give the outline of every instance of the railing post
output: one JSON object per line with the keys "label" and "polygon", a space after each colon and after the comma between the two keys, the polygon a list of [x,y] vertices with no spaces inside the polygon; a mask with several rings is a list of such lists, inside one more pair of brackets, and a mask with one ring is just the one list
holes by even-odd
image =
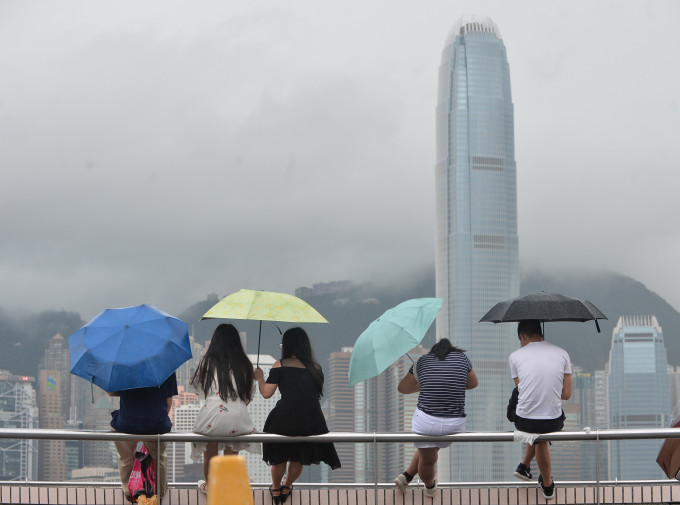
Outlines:
{"label": "railing post", "polygon": [[597,505],[600,505],[600,453],[599,428],[596,428],[596,501]]}
{"label": "railing post", "polygon": [[373,435],[374,459],[374,505],[378,505],[378,459],[377,440],[376,433],[374,430]]}
{"label": "railing post", "polygon": [[[162,452],[161,445],[160,434],[157,434],[157,444],[155,468],[156,470],[156,488],[157,486],[156,492],[158,499],[158,504],[161,505],[163,498],[160,494],[161,481],[160,474],[160,456]],[[166,474],[163,478],[167,478]],[[164,490],[167,492],[167,489]],[[166,471],[167,474],[167,468]]]}

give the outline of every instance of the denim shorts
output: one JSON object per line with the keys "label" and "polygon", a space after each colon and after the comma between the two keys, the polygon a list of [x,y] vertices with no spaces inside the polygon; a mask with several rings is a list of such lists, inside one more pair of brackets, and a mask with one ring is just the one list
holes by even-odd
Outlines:
{"label": "denim shorts", "polygon": [[[466,417],[438,417],[427,414],[416,408],[412,421],[412,432],[417,434],[438,436],[464,432],[465,430]],[[415,448],[445,448],[450,446],[453,442],[435,442],[426,441],[422,442],[414,442]]]}

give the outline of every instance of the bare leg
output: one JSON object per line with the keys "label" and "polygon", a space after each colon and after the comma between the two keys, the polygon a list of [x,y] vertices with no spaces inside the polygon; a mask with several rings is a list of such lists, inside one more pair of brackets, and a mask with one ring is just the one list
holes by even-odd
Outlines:
{"label": "bare leg", "polygon": [[406,471],[410,475],[414,477],[418,474],[418,470],[419,460],[420,459],[418,450],[416,450],[410,463]]}
{"label": "bare leg", "polygon": [[218,446],[217,442],[209,442],[206,446],[204,453],[203,462],[203,470],[204,476],[206,481],[208,481],[209,469],[209,465],[211,458],[217,455],[218,451]]}
{"label": "bare leg", "polygon": [[548,442],[539,442],[534,445],[537,464],[545,486],[548,487],[552,484],[551,467],[551,461]]}
{"label": "bare leg", "polygon": [[427,487],[431,487],[434,485],[435,473],[435,465],[437,461],[439,448],[419,448],[418,450],[419,456],[418,471],[421,480],[425,485]]}
{"label": "bare leg", "polygon": [[285,462],[271,466],[272,486],[272,490],[278,490],[273,492],[276,497],[280,494],[280,490],[281,482],[285,473],[287,464],[286,462]]}
{"label": "bare leg", "polygon": [[292,487],[294,483],[300,476],[303,470],[303,465],[299,462],[293,461],[288,462],[288,469],[285,480],[282,484],[288,487]]}
{"label": "bare leg", "polygon": [[530,444],[526,444],[526,448],[524,456],[521,462],[523,464],[527,467],[530,467],[531,462],[535,456],[535,448],[534,446]]}

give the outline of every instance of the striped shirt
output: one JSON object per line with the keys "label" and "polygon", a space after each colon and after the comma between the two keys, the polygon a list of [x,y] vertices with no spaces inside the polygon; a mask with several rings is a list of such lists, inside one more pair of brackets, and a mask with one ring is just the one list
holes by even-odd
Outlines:
{"label": "striped shirt", "polygon": [[[420,386],[417,407],[424,413],[438,417],[465,417],[465,393],[468,373],[473,369],[468,357],[463,352],[453,351],[447,355],[445,360],[441,361],[433,354],[426,354],[417,361],[415,377]],[[413,374],[413,365],[408,372]]]}

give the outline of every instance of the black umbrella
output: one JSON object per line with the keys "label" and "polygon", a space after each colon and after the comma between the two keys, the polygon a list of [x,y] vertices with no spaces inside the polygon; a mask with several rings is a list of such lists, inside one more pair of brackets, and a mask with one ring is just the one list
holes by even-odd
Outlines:
{"label": "black umbrella", "polygon": [[599,333],[600,329],[597,319],[608,319],[591,301],[572,298],[559,294],[542,292],[523,296],[498,303],[481,318],[480,322],[488,321],[496,323],[505,322],[517,322],[525,320],[554,321],[577,321],[581,322],[594,320]]}

